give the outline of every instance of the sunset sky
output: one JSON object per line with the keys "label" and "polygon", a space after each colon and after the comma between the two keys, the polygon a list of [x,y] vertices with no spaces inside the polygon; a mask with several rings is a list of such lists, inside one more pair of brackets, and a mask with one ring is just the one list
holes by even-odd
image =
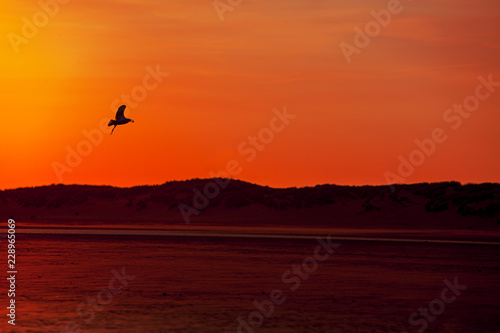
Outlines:
{"label": "sunset sky", "polygon": [[[53,184],[103,184],[121,186],[163,183],[167,181],[206,177],[224,170],[229,161],[235,160],[240,168],[234,178],[275,187],[315,185],[321,183],[356,185],[387,183],[387,171],[398,176],[399,156],[407,159],[417,147],[415,140],[431,140],[434,129],[441,128],[447,138],[408,175],[401,177],[405,183],[454,180],[462,182],[500,182],[500,87],[478,88],[480,76],[500,83],[500,2],[496,0],[465,1],[461,0],[401,0],[397,14],[392,14],[389,22],[347,61],[340,46],[342,42],[355,46],[356,26],[362,30],[374,18],[371,13],[387,10],[389,1],[339,0],[246,0],[222,14],[218,13],[211,0],[172,1],[168,0],[73,0],[54,8],[54,0],[45,0],[52,15],[47,15],[36,0],[8,0],[0,2],[1,68],[0,95],[0,189]],[[477,88],[484,97],[476,109],[465,118],[446,111],[476,93]],[[126,115],[136,122],[117,127],[112,137],[108,127],[103,133],[99,124],[114,117],[117,106],[127,104]],[[91,147],[91,151],[71,166],[67,163],[68,148],[74,150]],[[260,134],[267,142],[251,155],[249,137]],[[285,124],[272,119],[284,110],[295,117]],[[121,96],[133,93],[144,100],[122,101]],[[83,131],[94,133],[94,143],[87,144]],[[165,73],[155,80],[149,73],[156,70]],[[37,32],[24,26],[35,19]],[[279,133],[268,130],[270,123],[280,127]]]}

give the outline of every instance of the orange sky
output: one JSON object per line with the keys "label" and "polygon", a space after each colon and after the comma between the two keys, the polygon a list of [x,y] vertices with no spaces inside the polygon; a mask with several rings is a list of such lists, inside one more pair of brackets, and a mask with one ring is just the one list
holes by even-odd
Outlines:
{"label": "orange sky", "polygon": [[[388,1],[308,0],[246,1],[224,13],[221,20],[210,0],[168,1],[152,0],[74,1],[59,5],[49,18],[35,0],[7,0],[0,4],[1,63],[0,189],[57,183],[102,184],[125,186],[207,177],[226,168],[228,161],[235,160],[239,167],[236,178],[269,186],[303,186],[321,183],[352,184],[387,184],[387,171],[398,176],[399,155],[407,159],[417,147],[414,141],[428,139],[435,128],[442,128],[447,137],[411,174],[401,178],[404,183],[451,180],[466,182],[500,182],[500,87],[479,103],[479,107],[455,129],[442,118],[446,111],[475,93],[479,75],[500,82],[500,2],[493,0],[468,1],[460,0],[401,0],[401,9],[369,44],[352,55],[348,64],[340,47],[342,42],[354,45],[355,27],[363,29],[373,18],[369,12],[386,10]],[[102,140],[91,146],[92,151],[72,167],[67,164],[67,148],[85,147],[83,130],[99,129],[99,121],[113,117],[120,95],[139,91],[148,72],[146,67],[170,73],[134,107],[128,102],[126,113],[136,123],[118,127],[111,137],[107,128]],[[254,155],[242,154],[238,147],[249,150],[248,136],[266,135],[275,110],[283,110],[285,106],[288,113],[296,116]],[[23,16],[32,22],[34,14],[40,26],[36,34],[24,27]],[[35,35],[13,44],[13,35],[24,38],[23,30]],[[156,81],[148,79],[150,89]]]}

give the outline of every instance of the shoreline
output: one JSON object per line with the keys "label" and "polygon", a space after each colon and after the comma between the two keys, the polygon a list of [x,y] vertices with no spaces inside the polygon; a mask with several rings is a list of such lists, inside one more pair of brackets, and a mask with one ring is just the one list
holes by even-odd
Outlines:
{"label": "shoreline", "polygon": [[403,242],[438,243],[464,244],[500,245],[500,233],[478,230],[410,229],[406,230],[390,229],[346,229],[324,228],[276,228],[270,227],[266,228],[244,227],[199,227],[187,228],[183,226],[166,226],[162,228],[155,226],[141,227],[126,225],[113,226],[109,225],[95,226],[76,226],[30,225],[19,228],[15,231],[20,234],[48,234],[71,235],[106,235],[182,237],[215,237],[285,239],[315,239],[319,237],[329,237],[334,240],[357,241]]}

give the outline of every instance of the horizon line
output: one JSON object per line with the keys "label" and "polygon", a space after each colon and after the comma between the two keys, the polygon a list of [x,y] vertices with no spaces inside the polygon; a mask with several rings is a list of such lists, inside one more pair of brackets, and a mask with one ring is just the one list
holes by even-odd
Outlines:
{"label": "horizon line", "polygon": [[168,183],[180,183],[198,180],[201,181],[206,181],[214,179],[229,179],[232,181],[236,181],[258,186],[276,189],[286,189],[295,188],[299,189],[327,185],[347,187],[360,187],[369,186],[373,187],[394,186],[408,186],[420,184],[459,183],[461,186],[466,185],[496,184],[500,184],[496,182],[466,182],[466,183],[454,180],[433,181],[433,182],[426,181],[410,183],[377,184],[369,184],[357,185],[347,184],[325,183],[319,183],[314,185],[298,186],[284,186],[286,187],[265,185],[235,178],[230,178],[214,177],[212,178],[193,178],[181,180],[169,180],[162,183],[133,185],[129,186],[121,186],[106,184],[82,184],[75,183],[71,184],[59,183],[55,183],[32,186],[22,186],[14,188],[1,188],[0,191],[5,191],[32,188],[37,188],[62,185],[65,186],[84,186],[105,187],[109,187],[125,189],[130,188],[148,186],[152,187],[164,185]]}

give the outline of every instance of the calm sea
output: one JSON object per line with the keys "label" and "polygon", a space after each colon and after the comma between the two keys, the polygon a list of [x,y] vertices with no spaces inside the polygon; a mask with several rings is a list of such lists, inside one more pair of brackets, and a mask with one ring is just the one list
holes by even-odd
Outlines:
{"label": "calm sea", "polygon": [[[267,238],[263,237],[229,237],[222,235],[181,235],[132,232],[85,232],[60,233],[49,228],[42,233],[17,233],[16,251],[16,329],[7,323],[8,283],[3,283],[0,299],[4,313],[0,327],[2,332],[314,332],[416,332],[420,329],[426,332],[500,332],[500,246],[492,244],[407,242],[403,241],[338,240],[318,242],[314,237]],[[453,293],[446,282],[461,286]],[[6,241],[2,239],[2,250],[6,252]],[[3,282],[9,275],[3,269]]]}

